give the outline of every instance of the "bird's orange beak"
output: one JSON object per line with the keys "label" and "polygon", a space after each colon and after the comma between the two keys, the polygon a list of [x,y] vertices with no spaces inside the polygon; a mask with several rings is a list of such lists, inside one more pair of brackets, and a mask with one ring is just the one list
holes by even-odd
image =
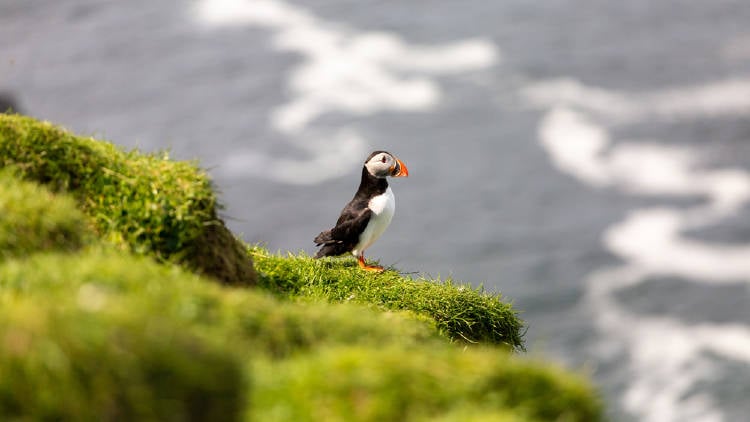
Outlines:
{"label": "bird's orange beak", "polygon": [[408,177],[408,169],[406,166],[400,159],[396,158],[396,162],[397,162],[391,169],[391,176],[394,177]]}

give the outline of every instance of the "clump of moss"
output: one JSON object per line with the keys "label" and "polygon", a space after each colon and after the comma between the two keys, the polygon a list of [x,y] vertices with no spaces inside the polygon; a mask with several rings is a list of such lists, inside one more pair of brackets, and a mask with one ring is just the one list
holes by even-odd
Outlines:
{"label": "clump of moss", "polygon": [[303,255],[284,257],[272,254],[260,247],[250,249],[259,274],[260,285],[281,296],[333,302],[349,302],[371,304],[388,310],[408,310],[432,318],[439,329],[452,339],[472,343],[503,344],[515,349],[523,349],[522,329],[523,323],[510,304],[501,301],[501,297],[467,285],[456,285],[451,282],[440,282],[424,279],[413,280],[391,270],[379,274],[365,273],[351,260],[316,260]]}
{"label": "clump of moss", "polygon": [[535,421],[556,420],[591,422],[601,418],[600,403],[584,380],[539,363],[516,359],[495,349],[472,348],[464,352],[452,347],[421,349],[416,353],[383,345],[381,349],[366,349],[358,347],[333,348],[276,363],[255,371],[255,387],[251,400],[254,404],[252,420],[339,421],[384,421],[431,420],[445,414],[466,414],[470,408],[474,413],[515,415],[517,420]]}
{"label": "clump of moss", "polygon": [[179,268],[160,265],[143,258],[122,256],[106,251],[90,250],[78,255],[38,254],[25,259],[10,260],[0,267],[0,307],[19,296],[40,301],[50,301],[58,308],[78,308],[77,293],[83,286],[96,296],[108,313],[149,315],[153,318],[169,318],[182,321],[191,331],[205,333],[210,337],[252,354],[276,359],[332,344],[354,344],[376,346],[383,344],[397,344],[404,347],[432,344],[446,344],[445,339],[439,336],[430,321],[408,313],[382,312],[354,304],[340,305],[283,302],[261,291],[221,288]]}
{"label": "clump of moss", "polygon": [[143,154],[135,151],[125,152],[107,142],[76,136],[48,123],[22,116],[0,114],[0,167],[15,166],[23,177],[45,185],[56,192],[65,191],[77,199],[83,211],[91,217],[100,235],[107,240],[139,254],[148,254],[162,261],[176,260],[199,272],[216,278],[226,283],[250,285],[255,284],[255,275],[250,258],[244,252],[244,247],[226,228],[217,215],[217,201],[207,175],[189,162],[172,161],[164,154],[159,155]]}
{"label": "clump of moss", "polygon": [[80,212],[72,199],[62,195],[56,195],[36,183],[24,182],[17,178],[11,169],[0,170],[0,259],[16,256],[24,256],[33,252],[49,250],[74,251],[83,246],[92,236],[86,223],[86,217]]}
{"label": "clump of moss", "polygon": [[240,420],[246,392],[240,362],[236,356],[183,330],[170,319],[135,313],[123,314],[100,312],[100,300],[95,289],[84,286],[73,292],[78,309],[61,309],[49,301],[31,300],[19,297],[12,301],[4,301],[0,315],[0,420],[61,420],[224,421]]}
{"label": "clump of moss", "polygon": [[416,418],[414,422],[528,422],[532,420],[521,416],[510,410],[490,409],[486,409],[473,405],[466,405],[464,406],[457,406],[450,410],[439,415],[432,415],[422,418]]}

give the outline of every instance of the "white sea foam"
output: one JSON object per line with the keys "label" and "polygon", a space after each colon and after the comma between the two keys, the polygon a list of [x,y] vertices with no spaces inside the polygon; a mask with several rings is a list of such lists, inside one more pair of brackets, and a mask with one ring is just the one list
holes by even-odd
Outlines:
{"label": "white sea foam", "polygon": [[540,141],[558,168],[594,186],[601,187],[611,183],[611,176],[601,158],[610,141],[607,132],[601,128],[590,123],[586,117],[567,108],[557,107],[547,113],[540,125],[539,132]]}
{"label": "white sea foam", "polygon": [[585,85],[576,80],[565,78],[550,80],[532,84],[522,90],[522,97],[532,105],[546,108],[560,106],[574,107],[596,117],[604,118],[613,123],[625,124],[644,119],[678,119],[696,117],[729,116],[741,117],[750,114],[750,77],[738,77],[700,85],[634,93],[603,89]]}
{"label": "white sea foam", "polygon": [[733,215],[750,202],[750,174],[742,169],[704,169],[695,151],[682,147],[667,146],[652,140],[621,140],[612,143],[609,127],[645,119],[663,118],[678,119],[724,115],[741,115],[750,111],[750,79],[736,79],[694,87],[637,93],[614,92],[584,85],[574,80],[557,80],[532,85],[522,93],[530,104],[548,109],[539,126],[539,139],[554,164],[562,171],[593,187],[614,189],[623,193],[656,197],[697,197],[705,200],[701,204],[686,208],[658,207],[636,210],[604,232],[602,241],[608,250],[623,260],[622,266],[599,271],[589,277],[587,283],[587,301],[595,314],[594,318],[603,336],[603,348],[609,356],[615,349],[625,350],[632,379],[623,398],[624,407],[646,421],[721,421],[723,417],[710,396],[693,392],[697,383],[711,379],[713,371],[707,353],[750,364],[750,327],[738,324],[688,324],[672,318],[644,315],[631,311],[616,300],[615,293],[622,289],[663,276],[675,276],[706,283],[750,283],[750,246],[710,243],[685,236],[687,230],[711,225]]}
{"label": "white sea foam", "polygon": [[584,112],[580,112],[564,106],[556,106],[546,113],[539,126],[539,139],[557,167],[582,181],[595,187],[610,186],[635,194],[658,196],[702,196],[707,198],[711,206],[716,212],[729,213],[735,212],[750,199],[750,174],[740,169],[726,169],[706,171],[699,168],[700,161],[693,150],[678,146],[666,146],[655,141],[629,140],[613,145],[605,126],[597,124]]}
{"label": "white sea foam", "polygon": [[610,251],[632,263],[648,270],[650,274],[661,276],[674,276],[692,279],[697,278],[706,283],[737,283],[739,279],[750,283],[750,246],[725,245],[698,241],[684,237],[681,232],[685,227],[685,214],[668,208],[655,208],[634,211],[623,221],[608,229],[604,237],[604,243]]}
{"label": "white sea foam", "polygon": [[[210,28],[250,25],[266,28],[274,32],[273,46],[280,51],[299,54],[303,60],[290,71],[287,87],[290,100],[274,109],[270,117],[273,128],[289,137],[307,137],[315,120],[328,113],[365,116],[384,111],[422,112],[431,110],[443,100],[443,92],[435,76],[476,70],[495,65],[499,59],[499,52],[491,42],[483,38],[468,39],[440,45],[413,45],[392,33],[359,31],[346,25],[321,19],[302,8],[280,0],[203,0],[196,3],[195,14],[197,19]],[[312,155],[308,161],[292,161],[281,158],[273,166],[277,172],[262,172],[266,176],[287,183],[316,183],[345,174],[340,166],[323,168],[318,166],[323,163],[330,164],[330,159],[322,156],[328,148],[321,150],[306,148],[307,153]],[[229,156],[227,165],[230,169],[239,170],[242,160]],[[335,158],[350,162],[360,162],[361,156],[343,156],[341,152]],[[360,154],[360,147],[346,149],[351,154]],[[263,157],[263,162],[274,162],[273,157]],[[354,127],[346,127],[349,132],[355,132]],[[248,152],[248,158],[258,154]],[[358,135],[364,144],[370,144]]]}
{"label": "white sea foam", "polygon": [[335,133],[326,133],[325,137],[314,135],[306,136],[303,143],[299,138],[291,138],[295,147],[304,152],[310,159],[295,159],[284,157],[275,157],[249,148],[235,152],[225,160],[223,164],[217,171],[224,176],[238,178],[249,176],[268,179],[283,183],[299,185],[313,185],[355,171],[361,165],[362,159],[368,152],[367,142],[355,131],[344,128]]}

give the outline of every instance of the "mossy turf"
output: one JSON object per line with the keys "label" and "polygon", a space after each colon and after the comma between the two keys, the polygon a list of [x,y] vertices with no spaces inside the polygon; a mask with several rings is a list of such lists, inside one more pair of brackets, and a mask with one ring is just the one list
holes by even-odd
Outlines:
{"label": "mossy turf", "polygon": [[85,217],[72,199],[65,196],[55,195],[47,189],[34,183],[24,182],[17,178],[11,169],[0,170],[0,260],[14,256],[24,256],[40,250],[54,250],[73,251],[78,249],[94,237],[87,226]]}
{"label": "mossy turf", "polygon": [[[177,405],[176,415],[184,415],[199,391],[203,406],[236,409],[235,397],[241,397],[242,416],[225,417],[220,420],[351,420],[368,421],[389,420],[418,421],[453,413],[464,415],[471,407],[473,415],[510,415],[526,421],[547,420],[598,421],[600,408],[595,394],[583,379],[542,363],[524,360],[495,347],[460,348],[436,332],[433,322],[410,312],[384,312],[358,304],[334,304],[282,300],[261,291],[222,287],[173,266],[160,265],[148,259],[95,249],[73,254],[35,254],[25,259],[13,258],[0,265],[0,305],[7,313],[1,324],[0,346],[16,353],[0,352],[0,420],[22,414],[78,418],[102,411],[149,420],[148,408],[158,413]],[[34,385],[50,390],[50,394],[30,401],[10,392],[29,391]],[[194,420],[217,420],[207,417]]]}
{"label": "mossy turf", "polygon": [[[137,236],[121,227],[155,226],[178,217],[163,209],[149,214],[126,202],[138,197],[143,207],[157,203],[190,213],[196,210],[169,201],[168,206],[127,183],[104,178],[102,163],[111,158],[119,174],[139,180],[157,180],[160,167],[174,179],[172,165],[157,157],[122,153],[105,143],[77,138],[51,126],[16,116],[9,122],[0,118],[0,154],[15,150],[13,159],[0,155],[3,165],[14,168],[0,171],[0,208],[6,220],[0,222],[0,377],[0,420],[289,421],[597,421],[602,417],[599,398],[583,378],[543,363],[520,358],[510,351],[522,349],[521,323],[511,305],[479,289],[426,279],[410,280],[390,270],[378,275],[361,272],[351,260],[314,260],[303,255],[282,257],[258,247],[247,248],[232,237],[234,252],[256,260],[260,273],[258,287],[213,283],[197,273],[186,251],[212,248],[212,233],[204,231],[193,237],[175,233],[187,246],[164,255],[157,247],[164,239]],[[25,152],[34,136],[19,148],[10,141],[18,123],[32,125],[31,132],[57,132],[49,153],[42,149]],[[191,230],[203,217],[181,215],[182,229]],[[187,178],[193,180],[197,170],[185,163],[185,168]],[[140,165],[149,176],[144,179],[133,169]],[[107,226],[111,213],[123,221]],[[210,220],[208,227],[223,227],[220,220]],[[82,159],[95,167],[72,165]]]}
{"label": "mossy turf", "polygon": [[404,277],[394,270],[388,270],[382,273],[369,273],[361,271],[353,260],[343,259],[313,259],[304,255],[289,255],[271,254],[261,247],[255,247],[251,249],[259,276],[259,284],[283,297],[304,298],[317,301],[366,303],[390,310],[407,310],[432,318],[439,330],[452,339],[472,343],[501,344],[514,349],[523,349],[522,329],[523,323],[511,305],[502,301],[500,295],[491,294],[467,285],[457,285],[449,281],[443,282],[421,278],[416,280]]}
{"label": "mossy turf", "polygon": [[454,412],[464,415],[470,408],[478,419],[480,414],[511,414],[520,420],[595,421],[600,418],[599,404],[584,381],[544,364],[516,359],[493,348],[472,348],[462,351],[454,347],[437,347],[406,350],[384,344],[381,348],[343,347],[323,349],[317,352],[270,364],[258,363],[254,372],[256,388],[253,392],[251,401],[257,404],[251,411],[251,419],[268,421],[281,420],[308,421],[404,421],[427,420]]}
{"label": "mossy turf", "polygon": [[83,286],[76,295],[83,305],[77,309],[62,309],[49,302],[19,298],[3,303],[0,315],[0,419],[6,421],[80,420],[143,421],[188,421],[239,420],[244,403],[245,389],[238,359],[217,345],[202,341],[165,318],[160,320],[153,315],[97,313],[95,298],[85,298],[90,293]]}
{"label": "mossy turf", "polygon": [[445,343],[430,321],[404,312],[381,312],[354,304],[295,303],[276,299],[264,291],[221,288],[175,266],[158,265],[146,258],[123,256],[111,251],[92,249],[73,256],[62,254],[36,254],[25,259],[10,260],[0,267],[0,304],[20,297],[55,303],[55,307],[77,309],[92,301],[100,313],[148,315],[153,318],[178,321],[195,333],[208,334],[249,354],[278,359],[327,344],[356,344],[376,347],[381,344],[397,344],[406,347]]}
{"label": "mossy turf", "polygon": [[136,253],[152,255],[161,260],[176,260],[199,272],[216,278],[226,283],[254,285],[255,273],[243,247],[226,228],[217,215],[217,200],[207,175],[192,163],[170,160],[165,154],[157,155],[123,151],[111,143],[77,136],[49,123],[18,115],[0,114],[0,167],[13,166],[26,178],[47,186],[55,192],[69,192],[78,202],[85,213],[90,216],[101,236]]}

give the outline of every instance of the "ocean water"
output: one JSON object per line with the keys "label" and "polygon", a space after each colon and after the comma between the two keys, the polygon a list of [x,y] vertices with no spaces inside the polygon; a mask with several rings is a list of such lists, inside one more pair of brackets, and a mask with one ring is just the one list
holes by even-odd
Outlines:
{"label": "ocean water", "polygon": [[620,421],[745,421],[750,409],[750,135],[750,9],[744,1],[587,1],[507,2],[455,1],[398,2],[312,0],[84,1],[0,0],[0,97],[26,113],[133,148],[150,151],[168,148],[176,159],[196,159],[209,170],[220,191],[230,227],[250,242],[263,242],[271,249],[314,252],[312,237],[332,225],[357,186],[361,162],[374,149],[388,149],[407,163],[411,177],[392,181],[398,205],[392,226],[367,254],[405,272],[456,278],[506,295],[527,320],[529,353],[588,371],[605,394],[612,419]]}

